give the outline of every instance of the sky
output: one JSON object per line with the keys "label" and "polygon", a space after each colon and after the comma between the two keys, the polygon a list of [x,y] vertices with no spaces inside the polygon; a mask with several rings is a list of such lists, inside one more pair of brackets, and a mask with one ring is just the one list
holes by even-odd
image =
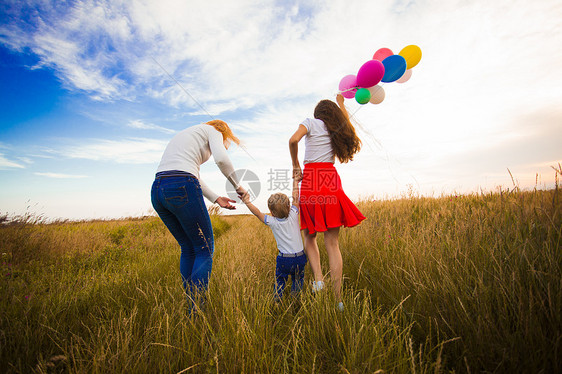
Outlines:
{"label": "sky", "polygon": [[[302,1],[247,0],[202,2],[188,0],[90,1],[3,0],[0,5],[0,214],[41,216],[47,219],[113,219],[151,214],[150,189],[163,149],[176,132],[214,118],[228,122],[244,147],[232,146],[228,152],[236,169],[247,169],[257,175],[262,185],[255,204],[266,212],[266,199],[272,192],[287,192],[287,171],[292,167],[287,141],[320,99],[335,99],[341,77],[355,73],[380,48],[389,48],[396,54],[407,45],[418,45],[423,55],[407,83],[384,83],[385,97],[383,103],[360,105],[352,99],[345,100],[364,146],[351,163],[337,165],[345,192],[354,200],[492,192],[501,188],[542,189],[554,187],[554,168],[562,162],[562,3],[557,0],[495,0],[407,1],[312,0]],[[201,167],[201,177],[219,195],[227,195],[227,181],[211,159]],[[249,213],[241,203],[235,213]],[[304,144],[300,145],[299,155],[302,162]]]}

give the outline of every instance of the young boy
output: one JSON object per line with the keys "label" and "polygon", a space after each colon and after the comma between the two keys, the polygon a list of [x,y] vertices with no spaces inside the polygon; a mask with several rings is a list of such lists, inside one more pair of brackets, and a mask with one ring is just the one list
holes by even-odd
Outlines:
{"label": "young boy", "polygon": [[276,299],[279,300],[283,293],[289,274],[292,278],[292,292],[297,293],[301,290],[303,286],[305,266],[307,262],[307,258],[305,254],[300,230],[298,200],[299,202],[299,189],[297,180],[293,178],[292,204],[290,204],[289,199],[285,194],[280,193],[276,193],[270,196],[268,200],[268,205],[271,215],[264,214],[249,201],[249,194],[241,197],[243,201],[252,213],[259,219],[271,228],[275,238],[279,252],[276,263]]}

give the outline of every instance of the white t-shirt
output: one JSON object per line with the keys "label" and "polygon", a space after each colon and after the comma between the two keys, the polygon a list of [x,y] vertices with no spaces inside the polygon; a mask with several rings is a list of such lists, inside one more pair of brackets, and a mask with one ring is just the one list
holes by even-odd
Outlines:
{"label": "white t-shirt", "polygon": [[299,221],[299,212],[297,207],[293,205],[290,209],[289,216],[283,219],[275,217],[266,214],[264,218],[264,223],[270,227],[276,240],[279,252],[286,254],[294,254],[303,251],[303,246]]}
{"label": "white t-shirt", "polygon": [[334,163],[335,158],[329,133],[323,121],[319,119],[312,118],[308,118],[301,123],[306,127],[308,131],[305,138],[305,149],[304,164],[320,162],[325,162]]}
{"label": "white t-shirt", "polygon": [[219,196],[210,189],[201,179],[199,175],[200,165],[207,161],[212,154],[215,162],[221,171],[233,185],[235,189],[239,187],[239,182],[234,172],[233,166],[227,154],[224,146],[222,134],[212,126],[207,124],[198,124],[181,131],[172,138],[165,150],[156,172],[175,170],[185,171],[192,174],[198,178],[202,189],[203,195],[209,200],[214,203]]}

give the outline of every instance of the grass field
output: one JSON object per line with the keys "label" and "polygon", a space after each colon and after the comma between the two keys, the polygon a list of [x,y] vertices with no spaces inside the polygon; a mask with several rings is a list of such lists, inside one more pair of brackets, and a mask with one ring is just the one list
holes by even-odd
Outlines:
{"label": "grass field", "polygon": [[[517,189],[484,194],[430,198],[410,196],[390,201],[363,201],[357,204],[368,219],[355,228],[341,230],[340,244],[344,261],[344,312],[338,312],[330,291],[315,296],[306,291],[298,299],[287,295],[280,305],[272,301],[276,249],[270,229],[251,216],[212,216],[217,241],[209,294],[205,309],[189,315],[179,275],[179,247],[157,217],[103,221],[43,223],[24,216],[11,222],[6,216],[0,228],[1,263],[0,372],[187,373],[355,373],[522,372],[549,373],[562,372],[562,204],[558,183],[555,190],[522,192]],[[323,242],[319,240],[324,268],[328,269]]]}

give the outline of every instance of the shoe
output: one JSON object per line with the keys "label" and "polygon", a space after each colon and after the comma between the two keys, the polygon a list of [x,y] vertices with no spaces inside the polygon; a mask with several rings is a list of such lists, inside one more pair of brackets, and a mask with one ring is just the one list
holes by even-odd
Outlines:
{"label": "shoe", "polygon": [[313,292],[317,292],[323,289],[324,287],[324,282],[322,281],[313,281],[312,290]]}

